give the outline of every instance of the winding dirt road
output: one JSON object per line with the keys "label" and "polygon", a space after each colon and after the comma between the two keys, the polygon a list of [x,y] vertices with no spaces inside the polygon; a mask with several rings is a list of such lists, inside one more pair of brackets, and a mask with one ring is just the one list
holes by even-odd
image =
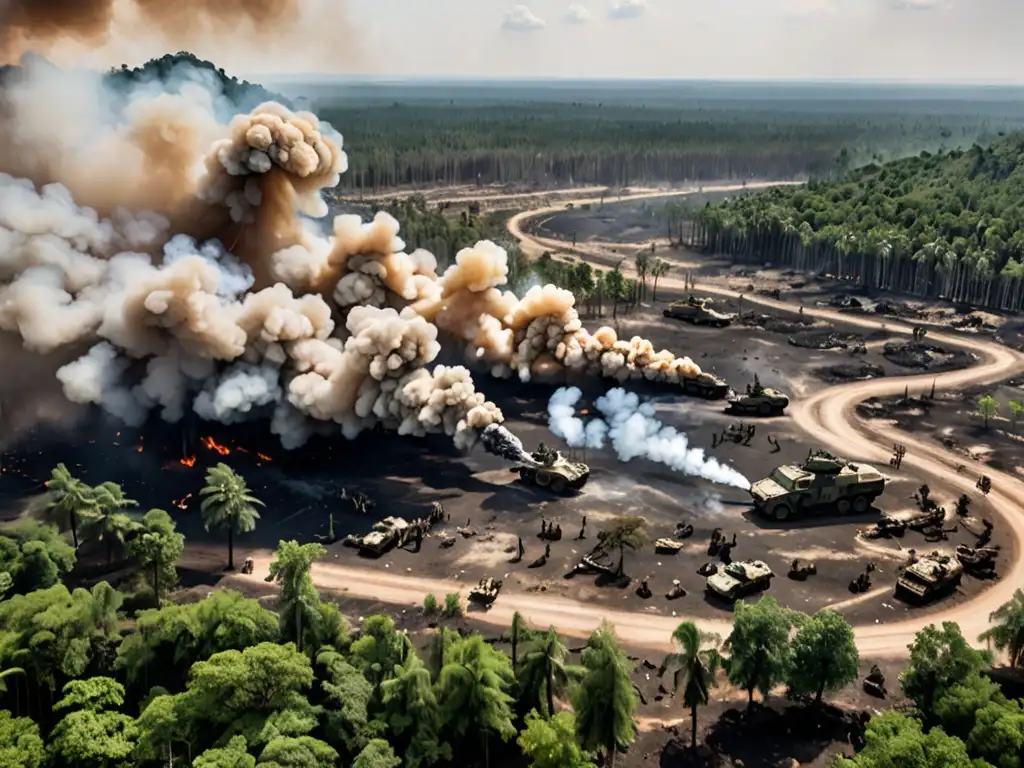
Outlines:
{"label": "winding dirt road", "polygon": [[[966,637],[973,642],[989,626],[988,614],[1010,599],[1016,586],[1024,584],[1024,562],[1019,557],[1024,539],[1024,484],[1016,478],[969,461],[964,476],[955,471],[962,458],[887,427],[862,422],[855,414],[857,404],[869,398],[898,395],[908,386],[913,390],[945,390],[999,381],[1024,372],[1024,355],[991,342],[929,331],[929,338],[947,346],[971,349],[979,358],[978,364],[965,369],[935,375],[907,376],[865,381],[826,388],[790,407],[792,418],[814,442],[853,458],[887,464],[893,443],[901,442],[909,448],[903,464],[936,488],[974,491],[973,479],[983,473],[993,478],[992,505],[1015,541],[1011,568],[998,582],[971,601],[949,609],[894,623],[859,626],[854,629],[858,647],[865,658],[904,657],[917,632],[926,625],[948,620],[959,623]],[[535,626],[554,626],[565,635],[586,637],[605,619],[615,625],[619,637],[630,647],[661,651],[670,650],[669,637],[680,621],[690,617],[619,611],[545,594],[505,592],[489,611],[472,614],[474,618],[505,629],[517,611]],[[455,580],[421,578],[401,572],[345,566],[324,562],[313,565],[312,578],[319,588],[396,606],[418,607],[427,593],[443,594],[468,586]],[[561,205],[520,213],[508,221],[509,231],[519,239],[527,256],[551,249],[588,256],[587,243],[570,249],[559,241],[533,237],[522,232],[525,221],[565,209],[565,201]],[[875,329],[883,323],[867,317],[854,317],[824,309],[804,308],[804,315]],[[700,629],[726,637],[731,630],[731,621],[697,619]],[[263,552],[256,558],[253,576],[234,576],[229,579],[262,579],[269,571],[271,555]],[[764,297],[744,295],[744,300],[787,312],[797,312],[794,307]],[[698,285],[700,292],[736,297],[737,293],[716,286]],[[886,320],[889,332],[911,334],[911,328]],[[660,285],[683,290],[682,281],[662,277]],[[623,196],[623,200],[668,196],[662,192]],[[706,192],[742,188],[738,186],[705,188]],[[583,198],[574,204],[598,201]]]}

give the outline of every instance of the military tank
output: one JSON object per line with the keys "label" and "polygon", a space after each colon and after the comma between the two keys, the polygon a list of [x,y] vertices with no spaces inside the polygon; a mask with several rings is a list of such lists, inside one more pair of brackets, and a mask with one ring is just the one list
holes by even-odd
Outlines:
{"label": "military tank", "polygon": [[665,317],[682,320],[697,325],[704,325],[721,328],[729,326],[735,318],[735,314],[728,314],[720,313],[709,307],[710,299],[705,298],[701,299],[691,296],[684,301],[673,302],[662,312]]}
{"label": "military tank", "polygon": [[788,396],[775,389],[763,387],[760,383],[759,378],[755,375],[753,385],[748,385],[745,394],[738,394],[730,398],[727,408],[728,412],[746,415],[754,415],[765,417],[782,415],[790,402]]}
{"label": "military tank", "polygon": [[906,567],[898,579],[895,592],[896,596],[915,602],[926,602],[953,588],[960,583],[964,570],[962,563],[951,552],[936,550],[929,554],[920,556],[916,561]]}
{"label": "military tank", "polygon": [[776,468],[769,477],[755,482],[750,490],[756,512],[779,522],[802,516],[835,512],[842,514],[867,512],[876,498],[884,492],[886,480],[874,467],[848,462],[825,451],[812,451],[802,465],[783,465]]}
{"label": "military tank", "polygon": [[682,390],[685,395],[711,400],[719,400],[724,398],[729,394],[730,386],[726,381],[715,375],[707,372],[703,372],[697,376],[689,378],[683,378],[681,382]]}
{"label": "military tank", "polygon": [[767,564],[759,560],[735,561],[720,568],[706,579],[706,591],[713,596],[726,600],[733,601],[768,589],[774,574]]}
{"label": "military tank", "polygon": [[358,536],[353,534],[346,537],[344,544],[358,549],[360,554],[371,557],[379,557],[395,546],[404,546],[412,529],[411,525],[405,519],[397,517],[387,517],[374,523],[371,531],[363,536]]}
{"label": "military tank", "polygon": [[536,451],[530,453],[530,462],[520,462],[519,466],[511,468],[510,471],[517,473],[524,482],[547,488],[558,494],[581,490],[589,479],[590,467],[582,462],[574,462],[563,457],[559,451],[547,448],[542,442]]}

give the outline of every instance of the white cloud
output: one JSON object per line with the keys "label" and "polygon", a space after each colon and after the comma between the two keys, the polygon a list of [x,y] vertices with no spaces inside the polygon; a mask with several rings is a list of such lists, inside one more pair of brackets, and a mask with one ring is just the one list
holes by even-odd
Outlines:
{"label": "white cloud", "polygon": [[537,16],[525,5],[516,5],[511,10],[506,13],[504,21],[502,25],[505,29],[513,31],[524,32],[535,31],[543,28],[547,25],[542,19]]}
{"label": "white cloud", "polygon": [[895,10],[929,10],[937,7],[941,4],[941,0],[889,0],[890,7]]}
{"label": "white cloud", "polygon": [[591,15],[588,9],[584,5],[577,3],[573,3],[567,10],[565,17],[565,22],[577,24],[585,23],[591,19]]}
{"label": "white cloud", "polygon": [[641,16],[647,11],[647,0],[613,0],[611,8],[609,12],[609,17],[613,19],[623,19],[636,18]]}

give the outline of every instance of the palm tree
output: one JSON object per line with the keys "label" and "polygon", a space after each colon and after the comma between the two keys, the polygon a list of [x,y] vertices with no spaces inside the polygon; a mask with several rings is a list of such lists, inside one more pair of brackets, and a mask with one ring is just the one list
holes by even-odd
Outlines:
{"label": "palm tree", "polygon": [[204,498],[201,504],[201,511],[207,532],[212,528],[226,528],[228,536],[229,557],[227,570],[234,571],[233,556],[233,536],[236,531],[240,534],[251,532],[260,516],[254,505],[265,506],[261,500],[252,496],[245,480],[227,465],[223,463],[219,463],[207,471],[206,484],[200,492]]}
{"label": "palm tree", "polygon": [[129,534],[138,527],[136,523],[127,515],[120,511],[137,505],[137,501],[125,497],[123,490],[117,483],[105,482],[92,489],[95,506],[94,515],[89,527],[97,532],[100,539],[106,543],[108,565],[112,562],[115,544],[123,547]]}
{"label": "palm tree", "polygon": [[554,701],[556,696],[563,698],[572,683],[582,678],[584,671],[581,667],[567,665],[568,650],[559,637],[554,627],[550,627],[547,632],[528,642],[523,657],[517,669],[519,682],[520,702],[523,711],[537,710],[547,718],[555,715]]}
{"label": "palm tree", "polygon": [[450,660],[442,670],[438,683],[438,696],[444,722],[461,738],[470,733],[479,733],[483,743],[485,766],[489,766],[489,743],[491,734],[495,733],[506,742],[517,733],[512,721],[512,698],[508,693],[515,681],[510,662],[507,656],[488,645],[481,635],[472,635],[453,646],[449,655]]}
{"label": "palm tree", "polygon": [[620,577],[624,575],[624,552],[627,548],[634,551],[642,547],[646,540],[642,530],[645,520],[638,516],[622,516],[611,519],[608,524],[599,534],[599,539],[603,547],[619,550],[619,560],[616,573]]}
{"label": "palm tree", "polygon": [[581,661],[586,673],[573,698],[573,707],[577,717],[577,732],[581,746],[588,751],[602,752],[613,768],[617,752],[628,747],[636,739],[636,726],[634,716],[639,700],[631,678],[631,668],[626,656],[618,646],[613,627],[606,622],[589,638],[587,647],[582,652]]}
{"label": "palm tree", "polygon": [[1024,667],[1024,590],[1017,589],[1010,601],[1003,605],[990,615],[990,621],[997,623],[981,635],[979,639],[989,642],[999,650],[1007,653],[1011,667]]}
{"label": "palm tree", "polygon": [[[19,667],[13,667],[0,671],[0,693],[4,693],[7,689],[5,680],[16,675],[26,675],[25,670]],[[15,716],[20,717],[20,692],[16,685],[16,691]]]}
{"label": "palm tree", "polygon": [[530,636],[530,630],[527,625],[525,618],[517,611],[513,615],[510,630],[508,634],[511,644],[511,657],[512,665],[514,670],[518,670],[518,649],[520,640],[529,640]]}
{"label": "palm tree", "polygon": [[[697,743],[697,708],[708,703],[710,690],[715,684],[715,675],[721,664],[721,658],[717,649],[719,638],[712,634],[702,633],[693,622],[682,622],[672,634],[672,640],[681,649],[666,658],[659,673],[660,677],[670,665],[675,667],[674,680],[674,689],[677,693],[682,688],[684,706],[689,707],[691,712],[691,746],[695,748]],[[715,644],[708,648],[709,643]]]}
{"label": "palm tree", "polygon": [[266,581],[280,584],[282,588],[281,601],[281,617],[282,625],[290,627],[294,622],[294,640],[298,650],[302,651],[303,625],[303,616],[310,622],[316,622],[319,618],[320,598],[310,578],[310,572],[313,562],[323,557],[326,551],[322,545],[315,543],[300,545],[295,541],[283,541],[279,543]]}
{"label": "palm tree", "polygon": [[668,273],[672,265],[664,259],[659,258],[655,260],[651,270],[651,274],[653,278],[653,283],[652,302],[657,302],[657,292],[658,282],[661,277]]}
{"label": "palm tree", "polygon": [[78,522],[80,517],[88,517],[95,509],[95,501],[92,488],[82,481],[72,476],[64,464],[60,462],[51,474],[51,478],[46,484],[49,494],[46,510],[49,517],[57,517],[59,528],[69,527],[72,533],[74,549],[78,550]]}

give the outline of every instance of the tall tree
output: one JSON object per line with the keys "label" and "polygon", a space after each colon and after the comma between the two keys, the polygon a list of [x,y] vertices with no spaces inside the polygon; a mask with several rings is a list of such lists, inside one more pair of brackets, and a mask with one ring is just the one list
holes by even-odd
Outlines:
{"label": "tall tree", "polygon": [[536,709],[548,718],[555,714],[555,698],[565,698],[571,684],[580,680],[584,673],[583,668],[566,664],[569,653],[553,626],[548,631],[531,639],[526,647],[518,669],[518,676],[520,703],[525,711]]}
{"label": "tall tree", "polygon": [[691,747],[696,748],[698,727],[697,712],[699,707],[707,705],[711,689],[716,683],[716,674],[721,665],[721,657],[716,647],[721,639],[712,634],[702,633],[693,622],[682,622],[673,633],[671,638],[678,650],[666,658],[660,671],[662,675],[669,667],[674,667],[674,689],[677,693],[681,691],[683,704],[691,710]]}
{"label": "tall tree", "polygon": [[46,509],[50,519],[58,522],[62,529],[70,528],[75,550],[79,548],[78,525],[81,518],[90,518],[95,512],[96,504],[92,488],[72,475],[64,464],[60,463],[52,471],[50,480],[46,484],[48,495]]}
{"label": "tall tree", "polygon": [[266,581],[280,584],[282,589],[281,600],[282,635],[296,643],[298,650],[302,650],[306,632],[316,633],[321,615],[319,594],[311,581],[310,572],[313,562],[323,557],[326,551],[322,545],[315,543],[300,545],[295,541],[281,541],[275,553],[275,558],[271,565]]}
{"label": "tall tree", "polygon": [[442,738],[441,715],[430,673],[413,650],[408,655],[403,663],[396,667],[392,677],[382,684],[384,715],[392,734],[391,742],[404,757],[406,768],[424,768],[440,761],[452,759],[450,747]]}
{"label": "tall tree", "polygon": [[631,677],[628,659],[620,649],[612,626],[606,622],[589,639],[580,659],[586,672],[573,700],[578,737],[581,746],[589,752],[601,752],[613,767],[618,750],[625,751],[636,738],[636,727],[633,717],[639,702]]}
{"label": "tall tree", "polygon": [[672,266],[670,262],[661,258],[656,258],[651,268],[651,273],[653,280],[652,302],[657,302],[657,289],[660,278],[664,276],[670,271]]}
{"label": "tall tree", "polygon": [[840,758],[836,768],[949,768],[992,768],[973,763],[962,740],[948,736],[937,728],[925,733],[918,721],[902,713],[888,712],[871,719],[866,730],[863,749],[852,759]]}
{"label": "tall tree", "polygon": [[512,697],[509,693],[515,681],[510,662],[507,656],[486,643],[481,635],[471,635],[455,644],[450,653],[450,659],[442,670],[438,683],[438,698],[445,728],[456,737],[465,740],[470,734],[479,735],[484,755],[484,765],[489,767],[490,741],[494,735],[506,742],[517,734],[512,721]]}
{"label": "tall tree", "polygon": [[991,643],[996,649],[1007,654],[1009,665],[1013,667],[1024,667],[1024,590],[1017,589],[1010,601],[1006,603],[990,615],[990,621],[994,624],[980,636],[981,640]]}
{"label": "tall tree", "polygon": [[915,703],[927,722],[933,722],[935,701],[946,691],[988,667],[991,660],[988,654],[971,648],[962,634],[958,625],[952,622],[945,622],[939,627],[931,625],[918,632],[910,649],[910,663],[901,675],[900,680],[905,695]]}
{"label": "tall tree", "polygon": [[56,764],[100,768],[123,765],[135,749],[136,727],[133,717],[114,711],[124,704],[124,688],[112,678],[96,677],[90,679],[70,681],[63,689],[64,697],[53,706],[56,711],[65,713],[50,735],[49,751]]}
{"label": "tall tree", "polygon": [[748,692],[748,705],[752,703],[755,690],[759,690],[765,698],[774,687],[787,679],[791,662],[790,632],[797,621],[796,613],[782,608],[774,598],[766,596],[754,603],[738,602],[735,607],[732,632],[726,642],[725,647],[729,654],[727,669],[729,681]]}
{"label": "tall tree", "polygon": [[129,550],[147,571],[157,607],[160,607],[162,593],[177,581],[177,573],[176,564],[184,549],[184,536],[177,532],[175,522],[165,510],[152,509],[143,517],[140,532],[130,541]]}
{"label": "tall tree", "polygon": [[125,496],[124,492],[120,485],[112,482],[105,482],[91,490],[94,507],[91,512],[92,518],[89,522],[89,533],[96,536],[105,543],[108,566],[113,560],[114,551],[118,547],[124,547],[127,539],[139,526],[122,510],[137,506],[137,502]]}
{"label": "tall tree", "polygon": [[201,505],[201,511],[206,529],[223,529],[227,531],[229,555],[227,570],[234,571],[233,553],[234,533],[244,534],[253,531],[260,516],[255,507],[265,506],[263,502],[252,495],[245,480],[226,464],[222,462],[208,470],[205,484],[199,493],[203,498]]}
{"label": "tall tree", "polygon": [[0,766],[7,768],[41,768],[46,759],[45,749],[38,725],[28,717],[14,717],[9,711],[3,710],[0,713]]}
{"label": "tall tree", "polygon": [[518,669],[518,653],[520,642],[525,640],[529,640],[532,634],[524,617],[517,610],[513,615],[510,629],[507,635],[511,644],[511,658],[514,671]]}
{"label": "tall tree", "polygon": [[617,570],[619,576],[624,575],[624,552],[627,548],[633,551],[640,549],[646,541],[643,529],[645,522],[644,518],[637,516],[622,516],[611,519],[599,534],[599,539],[605,549],[618,549],[619,559]]}
{"label": "tall tree", "polygon": [[977,403],[979,414],[983,417],[984,423],[984,429],[988,430],[990,420],[994,418],[998,414],[999,408],[998,402],[990,393],[980,397]]}
{"label": "tall tree", "polygon": [[820,704],[825,692],[838,690],[856,679],[859,667],[859,656],[850,624],[842,615],[834,611],[826,609],[818,612],[802,623],[792,641],[792,662],[788,681],[792,691],[799,695],[813,693],[815,703]]}

